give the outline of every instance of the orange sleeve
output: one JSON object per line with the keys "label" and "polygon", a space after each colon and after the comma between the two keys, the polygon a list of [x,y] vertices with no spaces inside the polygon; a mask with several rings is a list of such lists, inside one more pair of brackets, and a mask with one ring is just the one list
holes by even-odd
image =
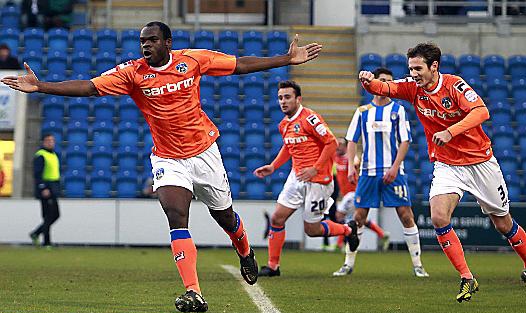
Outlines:
{"label": "orange sleeve", "polygon": [[236,67],[237,62],[236,57],[232,55],[228,55],[223,53],[209,50],[190,49],[184,52],[184,54],[192,58],[198,62],[200,66],[200,73],[203,75],[218,76],[222,76],[229,75],[233,73]]}
{"label": "orange sleeve", "polygon": [[377,95],[393,98],[405,100],[413,103],[414,98],[416,94],[416,85],[411,78],[406,78],[404,79],[397,80],[390,82],[383,82],[377,79],[374,79],[368,84],[361,83],[365,90],[372,94]]}
{"label": "orange sleeve", "polygon": [[480,106],[475,108],[474,108],[461,120],[452,126],[448,127],[448,131],[450,132],[453,137],[479,125],[489,118],[489,113],[488,109],[484,106]]}
{"label": "orange sleeve", "polygon": [[450,88],[450,94],[453,100],[463,111],[468,112],[477,107],[485,106],[484,102],[478,94],[463,80],[459,77],[453,76],[452,88]]}
{"label": "orange sleeve", "polygon": [[279,152],[275,159],[272,161],[271,165],[276,169],[280,167],[284,164],[289,160],[291,156],[286,146],[282,146],[282,147]]}
{"label": "orange sleeve", "polygon": [[135,69],[133,65],[133,61],[129,61],[122,64],[117,65],[116,67],[105,72],[101,74],[101,76],[91,79],[92,82],[101,96],[110,95],[126,95],[131,94],[134,85],[133,80]]}
{"label": "orange sleeve", "polygon": [[317,114],[313,113],[306,118],[306,123],[305,129],[309,130],[309,133],[313,135],[317,140],[321,141],[325,145],[319,157],[314,166],[319,172],[326,162],[329,162],[334,155],[336,151],[337,145],[337,139],[330,130],[325,122],[322,117]]}

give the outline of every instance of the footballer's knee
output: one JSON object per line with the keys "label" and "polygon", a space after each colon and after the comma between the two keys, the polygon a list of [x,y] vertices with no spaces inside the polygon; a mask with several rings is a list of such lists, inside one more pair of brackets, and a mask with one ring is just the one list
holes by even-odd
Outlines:
{"label": "footballer's knee", "polygon": [[364,226],[367,218],[368,212],[368,210],[364,209],[356,209],[355,213],[353,217],[354,220],[357,224],[360,227]]}
{"label": "footballer's knee", "polygon": [[235,228],[236,224],[237,224],[235,215],[232,207],[230,207],[224,210],[213,210],[209,209],[209,211],[211,215],[218,224],[223,228],[227,230],[231,230]]}
{"label": "footballer's knee", "polygon": [[441,228],[446,226],[450,224],[450,217],[444,212],[434,212],[434,214],[432,210],[431,215],[431,219],[434,227],[437,228]]}
{"label": "footballer's knee", "polygon": [[304,223],[304,230],[306,234],[310,237],[318,237],[322,235],[320,224],[318,224]]}
{"label": "footballer's knee", "polygon": [[271,217],[271,225],[273,226],[282,227],[286,226],[285,225],[286,220],[288,219],[280,215],[274,213]]}

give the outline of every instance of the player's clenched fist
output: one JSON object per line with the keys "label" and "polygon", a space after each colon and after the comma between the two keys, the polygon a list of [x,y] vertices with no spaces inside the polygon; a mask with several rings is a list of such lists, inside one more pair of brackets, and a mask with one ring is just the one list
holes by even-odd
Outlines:
{"label": "player's clenched fist", "polygon": [[362,83],[367,84],[373,80],[374,79],[374,75],[372,72],[366,71],[360,71],[359,76],[359,78]]}

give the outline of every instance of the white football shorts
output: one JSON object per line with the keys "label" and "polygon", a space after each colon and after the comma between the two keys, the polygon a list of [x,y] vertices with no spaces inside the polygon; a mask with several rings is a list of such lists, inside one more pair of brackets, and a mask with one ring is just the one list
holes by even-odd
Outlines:
{"label": "white football shorts", "polygon": [[462,198],[464,192],[469,192],[476,198],[484,214],[489,214],[499,216],[503,216],[509,213],[509,205],[508,192],[502,172],[496,159],[494,156],[487,161],[477,164],[472,165],[456,166],[446,164],[441,162],[435,161],[433,175],[434,177],[431,184],[429,199],[437,195],[453,193],[457,194]]}
{"label": "white football shorts", "polygon": [[232,199],[226,171],[225,171],[219,150],[217,144],[213,143],[207,150],[196,156],[186,159],[174,159],[162,158],[152,154],[150,157],[152,166],[153,182],[153,190],[156,191],[159,187],[166,186],[179,186],[190,190],[198,200],[202,201],[209,209],[216,210],[223,210],[229,208],[232,204]]}
{"label": "white football shorts", "polygon": [[325,185],[317,183],[299,181],[293,169],[291,171],[278,198],[277,202],[284,206],[295,210],[298,209],[303,209],[303,218],[305,222],[310,223],[320,222],[324,217],[324,212],[326,208],[330,208],[335,201],[331,198],[334,188],[334,182]]}
{"label": "white football shorts", "polygon": [[352,219],[355,210],[354,201],[355,197],[355,193],[356,192],[352,191],[344,195],[340,202],[337,205],[336,211],[337,209],[337,211],[346,215],[346,218],[348,218]]}

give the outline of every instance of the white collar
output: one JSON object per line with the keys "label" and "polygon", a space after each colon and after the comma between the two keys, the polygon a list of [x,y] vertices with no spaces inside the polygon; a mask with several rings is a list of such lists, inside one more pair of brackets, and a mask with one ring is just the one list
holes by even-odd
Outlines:
{"label": "white collar", "polygon": [[437,85],[434,90],[433,90],[429,92],[424,89],[425,92],[430,95],[436,94],[440,89],[442,87],[443,81],[443,77],[441,73],[439,73],[439,81]]}
{"label": "white collar", "polygon": [[160,67],[156,67],[150,66],[150,69],[152,69],[156,71],[163,71],[169,67],[172,63],[172,54],[170,51],[170,58],[168,63]]}
{"label": "white collar", "polygon": [[303,109],[303,107],[301,104],[297,112],[290,118],[288,118],[288,121],[292,121],[296,119],[299,116]]}

